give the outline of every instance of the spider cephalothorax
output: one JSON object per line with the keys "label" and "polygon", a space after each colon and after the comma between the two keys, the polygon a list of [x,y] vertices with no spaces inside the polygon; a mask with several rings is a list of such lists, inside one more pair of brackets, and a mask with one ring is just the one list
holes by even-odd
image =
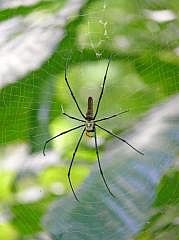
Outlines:
{"label": "spider cephalothorax", "polygon": [[98,122],[113,118],[122,114],[128,112],[128,110],[106,117],[96,120],[96,116],[97,116],[104,89],[106,79],[108,70],[109,69],[110,59],[109,59],[105,74],[104,76],[102,88],[97,104],[95,114],[93,112],[93,99],[92,97],[88,97],[88,105],[87,109],[86,116],[82,112],[70,86],[68,82],[66,72],[66,67],[65,70],[65,80],[68,87],[70,91],[72,97],[83,119],[81,119],[71,116],[67,113],[63,112],[64,115],[70,118],[84,123],[80,125],[63,132],[49,139],[45,142],[43,150],[43,154],[45,155],[45,151],[47,143],[56,138],[67,133],[79,128],[83,127],[83,130],[78,141],[71,160],[70,165],[68,172],[68,177],[71,189],[77,201],[79,201],[75,192],[72,185],[71,178],[71,169],[74,161],[75,155],[78,149],[80,143],[85,132],[88,137],[94,137],[96,153],[98,162],[99,170],[105,185],[111,195],[114,197],[114,196],[107,184],[107,183],[102,170],[100,161],[99,156],[97,141],[96,128],[97,127],[113,136],[122,141],[132,148],[133,149],[140,154],[145,155],[140,151],[138,150],[130,144],[125,140],[117,135],[106,129],[97,124],[97,122]]}

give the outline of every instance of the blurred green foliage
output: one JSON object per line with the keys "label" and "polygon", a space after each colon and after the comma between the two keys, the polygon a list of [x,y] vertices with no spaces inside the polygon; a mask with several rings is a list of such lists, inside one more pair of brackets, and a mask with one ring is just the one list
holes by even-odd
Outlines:
{"label": "blurred green foliage", "polygon": [[[76,124],[62,116],[60,105],[69,114],[79,116],[64,81],[64,67],[68,61],[68,77],[73,89],[84,112],[86,111],[87,96],[92,95],[94,99],[98,99],[101,84],[104,74],[108,57],[112,55],[112,60],[106,85],[105,94],[100,109],[99,118],[123,110],[130,109],[129,113],[119,119],[110,120],[104,127],[109,127],[117,133],[121,133],[135,125],[149,109],[158,103],[177,93],[179,89],[178,31],[178,1],[143,1],[139,0],[129,1],[98,1],[87,1],[80,6],[78,13],[68,16],[66,25],[61,24],[64,34],[50,53],[38,67],[27,73],[10,85],[3,76],[5,84],[0,91],[0,141],[1,145],[0,194],[0,220],[0,239],[14,240],[19,239],[37,239],[38,234],[42,231],[41,220],[52,200],[60,198],[69,192],[69,187],[66,176],[70,158],[76,142],[78,132],[49,144],[49,150],[53,149],[60,161],[34,172],[31,168],[3,169],[4,162],[13,157],[14,149],[21,144],[28,144],[28,151],[14,161],[27,160],[30,167],[35,157],[42,161],[41,153],[44,142],[47,138],[75,125]],[[179,183],[178,170],[176,166],[161,180],[154,205],[156,212],[144,229],[136,238],[141,239],[177,239],[178,231],[175,214],[178,210],[179,191],[177,187]],[[31,14],[50,14],[54,16],[65,7],[67,1],[40,1],[33,5],[0,9],[0,20],[2,24],[17,17],[25,17]],[[86,139],[82,144],[76,157],[77,161],[73,169],[72,175],[75,188],[81,184],[90,171],[92,165],[96,160],[94,148]],[[34,185],[39,185],[45,194],[34,202],[22,202],[17,198],[20,192]],[[148,11],[157,11],[165,9],[170,11],[176,16],[172,20],[161,22],[151,18]],[[104,150],[104,142],[108,136],[103,133],[99,132],[101,141],[100,150]],[[164,216],[170,220],[164,224],[161,218]],[[30,46],[27,50],[33,52],[36,46]],[[23,25],[18,34],[24,33]],[[75,8],[75,4],[71,1],[71,7]],[[11,40],[15,39],[17,35],[13,35]],[[33,54],[36,59],[38,51]],[[55,185],[59,191],[53,190]],[[3,43],[0,47],[3,49]]]}

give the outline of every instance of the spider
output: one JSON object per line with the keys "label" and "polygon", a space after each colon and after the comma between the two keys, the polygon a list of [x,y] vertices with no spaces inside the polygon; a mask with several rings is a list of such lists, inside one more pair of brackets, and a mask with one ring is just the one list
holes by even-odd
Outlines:
{"label": "spider", "polygon": [[79,200],[74,190],[71,179],[71,171],[75,156],[81,141],[84,134],[85,132],[88,137],[94,138],[95,143],[95,147],[98,164],[100,173],[103,181],[107,189],[112,196],[115,197],[115,196],[111,191],[107,183],[103,173],[100,161],[98,148],[96,130],[97,127],[125,143],[139,154],[144,155],[144,154],[129,143],[124,139],[120,137],[112,132],[99,125],[98,122],[101,122],[118,116],[127,112],[128,112],[128,110],[124,111],[99,119],[96,120],[100,104],[103,94],[106,80],[109,67],[111,59],[109,59],[106,69],[103,81],[101,92],[99,96],[95,113],[93,111],[93,99],[92,97],[88,97],[88,103],[86,115],[82,112],[80,107],[69,84],[67,77],[67,67],[65,67],[65,81],[72,97],[83,119],[80,119],[70,115],[66,113],[62,110],[63,115],[80,122],[83,122],[83,124],[78,126],[62,132],[55,136],[47,140],[44,145],[43,152],[43,153],[45,157],[45,152],[46,146],[50,141],[60,136],[70,132],[72,131],[83,127],[83,129],[73,153],[68,172],[68,178],[71,189],[76,200],[79,201]]}

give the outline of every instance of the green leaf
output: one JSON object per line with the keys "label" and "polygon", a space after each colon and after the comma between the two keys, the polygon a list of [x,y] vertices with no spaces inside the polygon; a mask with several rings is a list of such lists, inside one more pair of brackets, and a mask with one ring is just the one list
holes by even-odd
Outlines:
{"label": "green leaf", "polygon": [[[158,192],[157,197],[154,204],[155,204],[155,207],[160,207],[171,204],[178,204],[179,202],[179,191],[178,187],[179,181],[179,171],[176,171],[172,170],[164,176],[158,188]],[[176,133],[175,133],[176,135],[178,134]]]}
{"label": "green leaf", "polygon": [[[155,240],[155,239],[160,240],[168,240],[170,237],[170,240],[177,240],[179,234],[178,223],[179,201],[179,191],[178,187],[179,183],[179,173],[177,169],[173,168],[171,168],[163,177],[157,189],[157,194],[156,198],[154,202],[154,209],[152,213],[152,217],[149,219],[148,223],[145,224],[144,228],[139,234],[136,239],[137,240],[142,240],[143,238],[148,236],[147,240],[148,239]],[[178,138],[177,133],[178,132],[173,133],[173,137],[177,139]]]}
{"label": "green leaf", "polygon": [[[56,6],[58,2],[57,0],[53,0],[49,1],[48,0],[44,1],[38,1],[38,2],[34,4],[30,4],[30,2],[27,6],[24,0],[24,5],[22,1],[19,4],[21,5],[18,5],[18,2],[15,3],[11,1],[5,1],[3,5],[3,3],[1,3],[0,7],[0,21],[4,21],[10,18],[12,18],[18,16],[24,16],[29,14],[33,12],[33,11],[46,10],[53,9],[56,3]],[[62,2],[62,0],[60,4],[61,6]]]}
{"label": "green leaf", "polygon": [[11,209],[14,216],[14,217],[11,222],[21,234],[26,235],[33,234],[41,230],[42,228],[40,222],[40,220],[45,210],[46,209],[51,198],[46,198],[42,200],[37,202],[37,203],[26,204],[22,204],[18,203],[15,202]]}
{"label": "green leaf", "polygon": [[[136,58],[135,65],[136,69],[142,78],[144,82],[148,84],[153,87],[155,85],[157,90],[158,89],[162,90],[164,95],[171,94],[178,91],[179,89],[179,80],[175,77],[179,75],[179,70],[178,63],[171,63],[164,60],[166,59],[161,59],[154,55],[149,57],[147,56],[142,56],[137,59]],[[144,71],[144,69],[150,69],[150,71]]]}

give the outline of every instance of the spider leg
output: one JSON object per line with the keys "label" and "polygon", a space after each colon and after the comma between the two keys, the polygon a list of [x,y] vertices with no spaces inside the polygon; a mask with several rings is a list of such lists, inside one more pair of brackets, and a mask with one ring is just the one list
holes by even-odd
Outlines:
{"label": "spider leg", "polygon": [[107,76],[108,71],[110,62],[111,61],[111,57],[110,56],[107,66],[106,71],[104,76],[102,88],[98,101],[95,114],[94,116],[94,120],[96,118],[99,108],[100,103],[103,95],[105,83]]}
{"label": "spider leg", "polygon": [[65,80],[68,87],[70,91],[72,97],[80,113],[83,117],[84,119],[85,117],[85,116],[82,112],[76,99],[71,88],[67,79],[67,74],[66,73],[67,67],[65,67]]}
{"label": "spider leg", "polygon": [[85,121],[72,116],[71,116],[68,114],[64,112],[63,111],[63,115],[64,115],[70,118],[81,122],[85,122]]}
{"label": "spider leg", "polygon": [[126,140],[114,134],[110,131],[102,127],[97,124],[96,125],[96,126],[105,131],[111,135],[122,141],[132,148],[134,150],[139,153],[139,154],[144,155],[144,153],[140,151],[127,142]]}
{"label": "spider leg", "polygon": [[68,178],[70,185],[72,191],[76,200],[79,201],[79,199],[78,199],[76,194],[72,185],[71,178],[70,173],[71,175],[71,170],[75,156],[77,151],[82,138],[85,131],[85,128],[84,128],[81,134],[75,149],[73,153],[72,160],[71,158],[70,166],[68,172]]}
{"label": "spider leg", "polygon": [[100,161],[99,156],[98,147],[97,142],[96,131],[96,127],[94,131],[95,145],[96,152],[98,163],[98,164],[100,172],[101,175],[105,185],[109,192],[113,197],[115,197],[113,193],[111,191],[109,187],[110,186],[108,186],[106,181],[102,170]]}
{"label": "spider leg", "polygon": [[61,105],[62,113],[62,114],[70,118],[81,122],[85,122],[86,121],[81,119],[68,115],[70,114],[65,113],[62,106]]}
{"label": "spider leg", "polygon": [[108,117],[107,117],[100,119],[94,121],[97,122],[98,122],[110,119],[120,115],[129,111],[130,110],[126,110],[126,111],[121,112]]}
{"label": "spider leg", "polygon": [[62,132],[59,134],[51,138],[46,141],[45,142],[43,150],[43,154],[45,157],[45,152],[46,146],[50,141],[60,136],[65,134],[74,130],[82,127],[85,126],[84,124],[82,125],[80,125],[76,127],[70,129],[66,131]]}

